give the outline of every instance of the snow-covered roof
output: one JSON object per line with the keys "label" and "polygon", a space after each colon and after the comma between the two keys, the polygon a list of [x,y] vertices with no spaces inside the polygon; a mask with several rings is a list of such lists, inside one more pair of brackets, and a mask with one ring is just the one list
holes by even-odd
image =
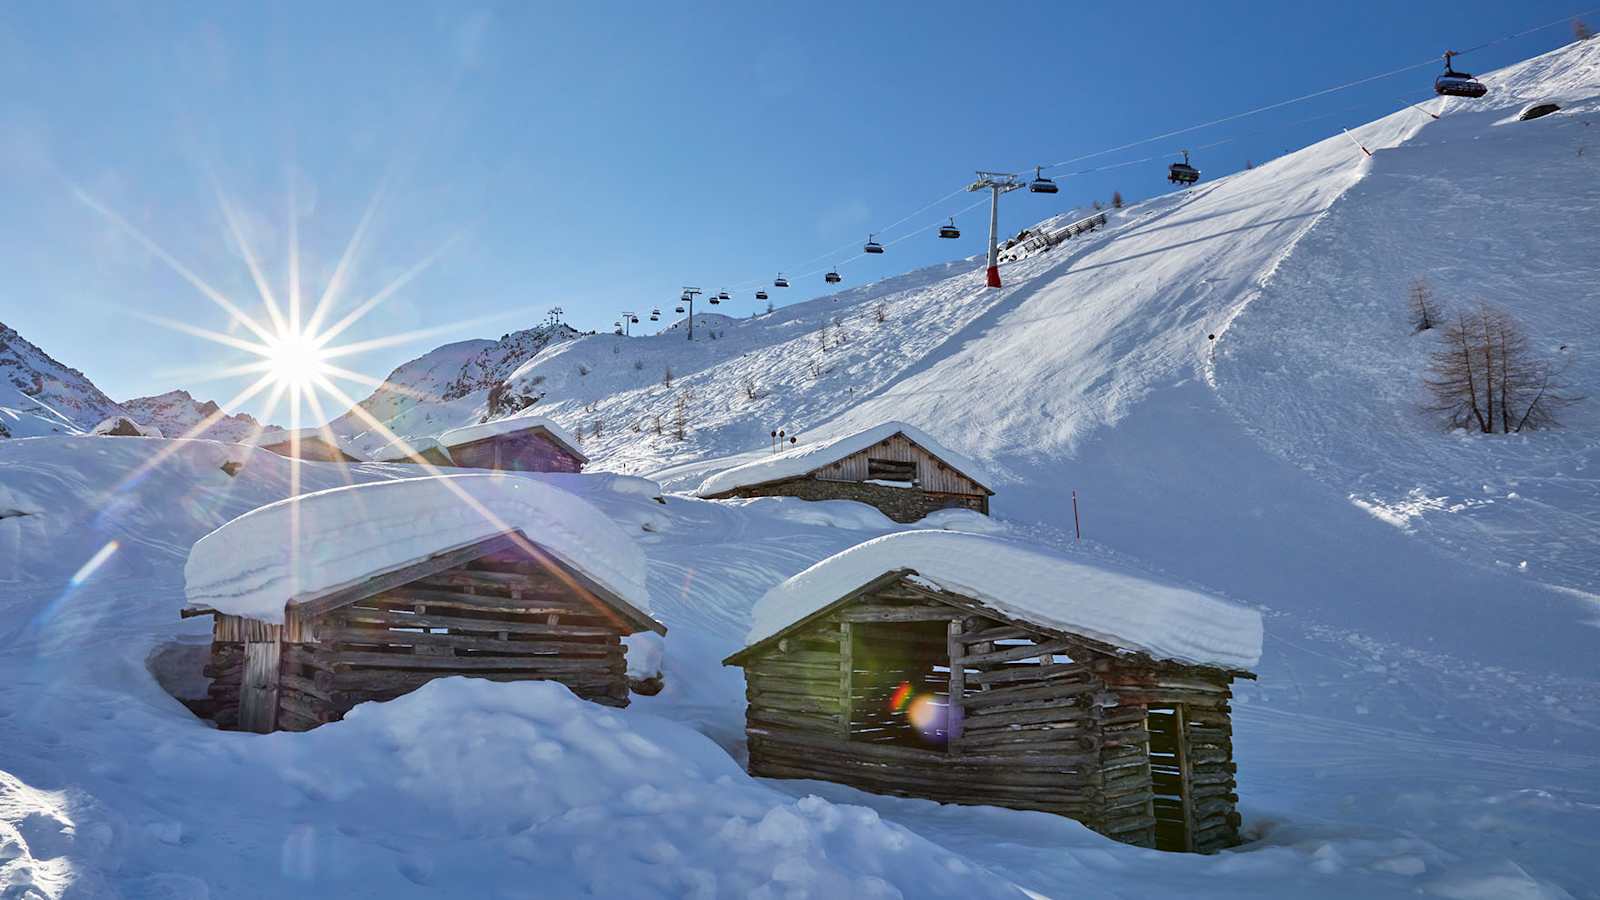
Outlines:
{"label": "snow-covered roof", "polygon": [[1263,634],[1262,618],[1255,610],[1127,570],[1069,559],[1045,550],[990,536],[946,531],[908,531],[866,541],[826,559],[772,588],[754,607],[747,645],[760,643],[889,572],[906,569],[944,590],[974,599],[1004,616],[1146,653],[1155,658],[1232,669],[1248,669],[1259,663]]}
{"label": "snow-covered roof", "polygon": [[448,550],[466,546],[515,530],[643,613],[649,614],[645,557],[630,536],[587,501],[541,481],[515,475],[482,473],[426,477],[352,485],[303,495],[260,507],[221,526],[194,544],[185,567],[186,593],[191,605],[281,623],[286,602],[293,597],[305,598],[344,588]]}
{"label": "snow-covered roof", "polygon": [[530,429],[543,429],[553,438],[581,460],[587,462],[588,458],[582,452],[576,439],[554,421],[542,416],[528,415],[519,415],[482,423],[450,429],[438,436],[438,442],[445,448],[455,447],[492,437]]}
{"label": "snow-covered roof", "polygon": [[431,450],[437,451],[448,458],[448,452],[435,437],[422,436],[424,437],[398,439],[371,453],[372,460],[380,462],[409,462],[416,456],[420,456]]}
{"label": "snow-covered roof", "polygon": [[101,421],[92,428],[90,433],[94,435],[108,435],[119,431],[123,433],[131,429],[136,432],[138,436],[159,438],[164,436],[161,429],[153,425],[144,425],[127,416],[113,415]]}
{"label": "snow-covered roof", "polygon": [[924,431],[904,422],[888,421],[872,427],[826,441],[807,445],[719,472],[705,479],[695,493],[701,497],[713,496],[727,491],[801,476],[866,449],[896,434],[901,434],[982,486],[989,487],[995,482],[975,462],[944,447]]}
{"label": "snow-covered roof", "polygon": [[309,442],[315,440],[330,444],[351,456],[359,459],[364,457],[347,437],[332,432],[324,426],[313,426],[297,429],[264,430],[252,435],[248,435],[241,439],[240,443],[253,446],[273,446],[281,444],[288,445],[293,441]]}

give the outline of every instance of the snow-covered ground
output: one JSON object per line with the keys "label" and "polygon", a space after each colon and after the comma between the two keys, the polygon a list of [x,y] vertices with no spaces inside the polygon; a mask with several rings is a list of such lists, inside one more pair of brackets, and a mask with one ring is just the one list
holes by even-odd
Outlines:
{"label": "snow-covered ground", "polygon": [[[552,685],[445,682],[301,736],[213,732],[166,693],[205,638],[205,623],[178,621],[188,547],[223,522],[287,494],[291,463],[262,450],[198,441],[57,437],[0,442],[0,891],[96,896],[526,896],[787,896],[1600,897],[1593,835],[1600,832],[1600,634],[1594,571],[1600,570],[1594,400],[1571,411],[1567,429],[1507,439],[1442,434],[1421,415],[1416,368],[1431,339],[1404,328],[1405,287],[1423,274],[1450,303],[1482,296],[1522,316],[1541,351],[1570,353],[1575,392],[1600,397],[1600,321],[1593,304],[1600,41],[1589,41],[1484,77],[1493,92],[1479,102],[1445,101],[1440,121],[1409,110],[1352,131],[1375,155],[1368,161],[1342,136],[1250,170],[1109,214],[1107,227],[1005,267],[1006,289],[987,291],[970,261],[930,268],[749,319],[637,339],[600,335],[555,342],[520,363],[504,387],[580,435],[595,469],[653,475],[669,490],[692,491],[708,474],[767,455],[768,430],[781,427],[810,444],[896,418],[918,425],[996,473],[995,518],[943,514],[941,528],[993,531],[1075,558],[1143,572],[1260,610],[1265,630],[1259,681],[1235,686],[1235,738],[1246,845],[1208,858],[1121,847],[1057,816],[878,797],[819,782],[752,781],[741,772],[743,681],[718,661],[744,644],[758,598],[819,560],[900,527],[858,504],[769,498],[715,503],[673,493],[664,505],[602,477],[548,476],[603,511],[643,547],[652,612],[667,625],[664,692],[618,712],[577,703]],[[491,344],[472,341],[415,367],[439,384],[374,403],[427,433],[478,421],[492,384],[456,376]],[[414,475],[415,466],[304,464],[304,490]],[[1530,99],[1560,101],[1563,112],[1529,123],[1511,120]],[[1085,540],[1072,541],[1072,492],[1079,497]],[[672,435],[680,399],[688,437]]]}

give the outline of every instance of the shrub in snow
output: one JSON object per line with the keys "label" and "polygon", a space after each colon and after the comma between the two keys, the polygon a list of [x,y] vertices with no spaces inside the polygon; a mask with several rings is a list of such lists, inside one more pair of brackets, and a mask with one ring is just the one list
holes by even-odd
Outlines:
{"label": "shrub in snow", "polygon": [[1426,280],[1419,278],[1410,286],[1409,299],[1410,314],[1414,333],[1432,329],[1437,322],[1436,307],[1430,286]]}

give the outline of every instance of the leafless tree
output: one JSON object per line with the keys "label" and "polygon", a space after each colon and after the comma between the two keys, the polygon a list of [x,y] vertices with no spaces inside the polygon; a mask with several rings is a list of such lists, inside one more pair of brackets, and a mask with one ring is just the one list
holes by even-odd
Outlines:
{"label": "leafless tree", "polygon": [[680,392],[674,408],[673,421],[673,438],[679,441],[686,441],[688,425],[688,407],[689,397],[687,392]]}
{"label": "leafless tree", "polygon": [[747,375],[742,378],[741,384],[746,397],[751,400],[759,399],[760,395],[759,386],[754,376]]}
{"label": "leafless tree", "polygon": [[579,364],[577,368],[578,374],[581,376],[586,376],[591,371],[588,365],[583,364]]}
{"label": "leafless tree", "polygon": [[874,306],[874,317],[877,323],[881,323],[885,322],[887,318],[887,307],[885,303],[881,302]]}
{"label": "leafless tree", "polygon": [[1409,304],[1413,333],[1416,333],[1432,329],[1438,323],[1437,304],[1433,297],[1431,287],[1425,279],[1418,278],[1412,284],[1409,290]]}
{"label": "leafless tree", "polygon": [[1094,200],[1092,203],[1092,208],[1097,211],[1103,210],[1103,204],[1098,200]]}
{"label": "leafless tree", "polygon": [[820,327],[818,333],[818,337],[820,348],[824,351],[830,350],[830,323],[824,322]]}
{"label": "leafless tree", "polygon": [[1120,209],[1124,207],[1124,201],[1120,191],[1114,191],[1111,200],[1113,208]]}
{"label": "leafless tree", "polygon": [[603,424],[601,420],[597,419],[593,421],[591,428],[591,437],[597,439],[601,437],[603,433]]}
{"label": "leafless tree", "polygon": [[662,381],[663,385],[668,388],[672,387],[673,377],[673,373],[671,367],[667,366],[664,370]]}
{"label": "leafless tree", "polygon": [[1486,434],[1513,433],[1558,425],[1557,412],[1582,398],[1567,393],[1557,368],[1533,355],[1527,335],[1518,321],[1506,311],[1481,302],[1470,310],[1460,312],[1442,328],[1440,348],[1434,353],[1425,383],[1432,397],[1431,411],[1442,414],[1449,427],[1474,429]]}
{"label": "leafless tree", "polygon": [[1592,37],[1594,33],[1584,21],[1580,19],[1574,18],[1572,22],[1572,29],[1575,39],[1579,41],[1587,40]]}
{"label": "leafless tree", "polygon": [[652,418],[652,428],[655,434],[660,435],[664,434],[664,427],[663,416],[660,414],[654,414]]}

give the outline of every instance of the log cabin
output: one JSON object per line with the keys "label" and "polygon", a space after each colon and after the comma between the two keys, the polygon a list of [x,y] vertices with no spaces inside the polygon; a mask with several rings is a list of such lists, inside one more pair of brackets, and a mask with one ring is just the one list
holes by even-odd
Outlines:
{"label": "log cabin", "polygon": [[282,456],[309,461],[352,463],[363,461],[359,456],[336,436],[322,428],[311,427],[293,431],[281,431],[263,432],[246,442]]}
{"label": "log cabin", "polygon": [[453,464],[460,467],[512,471],[571,473],[581,472],[588,459],[579,448],[577,441],[556,423],[545,417],[522,415],[449,430],[438,436],[438,441]]}
{"label": "log cabin", "polygon": [[1166,850],[1212,852],[1240,841],[1229,686],[1260,658],[1261,621],[1255,611],[1126,572],[1102,569],[997,538],[922,530],[891,535],[845,550],[772,589],[758,604],[748,645],[723,662],[745,669],[749,772],[759,777],[824,779],[877,793],[1050,812],[1068,816],[1117,841]]}
{"label": "log cabin", "polygon": [[426,464],[438,467],[454,466],[454,462],[437,438],[429,437],[396,440],[372,454],[372,459],[377,462],[395,463]]}
{"label": "log cabin", "polygon": [[[621,707],[629,703],[627,637],[644,633],[665,634],[666,628],[649,615],[642,589],[644,564],[630,538],[592,507],[572,495],[529,479],[485,474],[412,479],[355,485],[281,501],[230,522],[195,545],[186,572],[190,601],[182,616],[212,616],[212,644],[204,675],[211,680],[205,708],[220,728],[258,732],[301,731],[340,719],[359,702],[393,700],[436,678],[455,675],[500,681],[553,680],[596,703]],[[261,535],[276,532],[291,520],[299,524],[298,549],[264,547]],[[267,615],[280,584],[309,584]],[[519,527],[487,535],[480,509]],[[277,558],[313,555],[302,573]],[[460,479],[453,494],[431,483]]]}
{"label": "log cabin", "polygon": [[871,504],[897,523],[917,522],[933,511],[954,508],[989,514],[990,480],[973,462],[939,445],[930,435],[906,423],[892,421],[821,443],[804,446],[720,472],[706,479],[695,493],[703,499],[772,496],[790,496],[810,500],[845,499]]}

